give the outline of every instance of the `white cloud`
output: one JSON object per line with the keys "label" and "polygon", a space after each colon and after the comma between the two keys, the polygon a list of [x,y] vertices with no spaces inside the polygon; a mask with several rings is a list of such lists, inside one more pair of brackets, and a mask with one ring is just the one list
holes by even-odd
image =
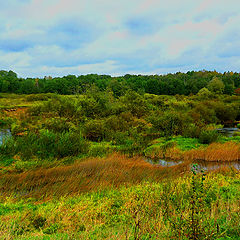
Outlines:
{"label": "white cloud", "polygon": [[68,67],[61,67],[47,66],[45,65],[30,69],[23,66],[16,67],[16,71],[18,72],[22,72],[24,75],[28,75],[40,77],[49,76],[65,76],[70,74],[79,75],[83,75],[93,73],[106,74],[110,74],[115,75],[118,70],[118,66],[116,65],[114,61],[106,61],[104,62],[92,64],[85,64],[76,66]]}
{"label": "white cloud", "polygon": [[75,74],[91,72],[115,74],[124,74],[128,72],[143,73],[149,73],[171,71],[185,71],[200,68],[211,69],[215,68],[220,71],[240,69],[240,62],[235,58],[240,54],[239,47],[240,17],[240,3],[236,0],[204,0],[200,1],[184,0],[180,1],[174,0],[165,1],[161,0],[123,0],[119,1],[103,0],[27,0],[23,1],[9,0],[8,4],[3,3],[0,10],[0,20],[2,24],[0,28],[0,61],[3,68],[15,70],[22,76],[45,75],[61,74],[65,75],[69,73]]}

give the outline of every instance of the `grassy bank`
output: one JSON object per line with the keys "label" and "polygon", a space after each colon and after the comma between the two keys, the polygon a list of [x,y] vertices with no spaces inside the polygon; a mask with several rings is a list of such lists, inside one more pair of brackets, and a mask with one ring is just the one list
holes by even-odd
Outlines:
{"label": "grassy bank", "polygon": [[219,161],[223,162],[238,161],[240,160],[240,137],[238,136],[229,138],[223,137],[219,137],[218,141],[213,143],[207,144],[201,144],[198,139],[194,138],[186,138],[179,136],[181,137],[175,137],[169,140],[162,138],[153,141],[153,143],[147,148],[144,151],[145,156],[155,159],[163,159],[167,158],[168,159],[190,161],[202,160],[205,161]]}
{"label": "grassy bank", "polygon": [[193,239],[194,235],[196,239],[239,239],[240,200],[240,177],[239,173],[226,171],[225,173],[212,173],[205,176],[201,174],[188,174],[184,176],[170,179],[166,178],[158,182],[148,182],[146,177],[143,182],[120,187],[116,189],[109,184],[109,188],[79,195],[58,198],[47,201],[30,199],[17,200],[12,197],[2,199],[0,206],[0,231],[2,239]]}

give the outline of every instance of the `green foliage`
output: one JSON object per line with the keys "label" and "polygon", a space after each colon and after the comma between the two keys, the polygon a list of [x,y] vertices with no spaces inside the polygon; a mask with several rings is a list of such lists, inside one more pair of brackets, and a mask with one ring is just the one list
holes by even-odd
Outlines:
{"label": "green foliage", "polygon": [[184,130],[187,125],[189,121],[189,120],[188,116],[184,115],[180,112],[172,111],[167,111],[160,113],[149,117],[149,121],[150,121],[152,125],[153,131],[157,131],[162,133],[163,136],[168,137],[175,135],[178,135],[183,134]]}
{"label": "green foliage", "polygon": [[87,154],[93,157],[102,157],[112,152],[114,148],[109,143],[105,142],[100,142],[102,143],[92,143],[89,148],[89,153]]}
{"label": "green foliage", "polygon": [[0,92],[17,93],[25,94],[44,93],[73,94],[81,94],[86,92],[90,87],[95,86],[101,91],[107,90],[112,92],[115,97],[119,97],[124,95],[129,90],[140,93],[147,93],[159,95],[177,95],[175,94],[183,95],[196,94],[203,88],[209,88],[210,91],[217,94],[222,93],[229,94],[233,94],[234,90],[240,87],[239,80],[240,78],[238,73],[227,72],[223,74],[215,71],[204,71],[181,73],[179,72],[174,74],[160,75],[149,75],[147,76],[126,74],[125,76],[116,77],[112,77],[108,75],[103,75],[91,74],[78,76],[70,75],[62,77],[47,77],[38,79],[30,78],[23,79],[17,77],[17,74],[11,71],[1,71],[0,76]]}
{"label": "green foliage", "polygon": [[225,88],[223,81],[216,77],[212,77],[214,78],[208,83],[207,88],[212,92],[218,94],[222,94],[224,90],[224,86]]}
{"label": "green foliage", "polygon": [[11,132],[13,136],[18,135],[16,134],[21,133],[25,131],[26,129],[25,127],[27,126],[22,122],[16,122],[12,124],[11,127]]}
{"label": "green foliage", "polygon": [[63,132],[72,131],[76,130],[76,126],[66,118],[62,117],[56,117],[52,118],[48,118],[41,127],[45,127],[44,128],[54,132]]}
{"label": "green foliage", "polygon": [[183,136],[187,138],[199,138],[200,132],[201,132],[201,128],[199,126],[195,126],[197,125],[193,123],[188,125],[187,125],[183,131]]}
{"label": "green foliage", "polygon": [[213,96],[212,92],[208,90],[208,89],[204,87],[205,88],[200,89],[197,95],[199,98],[203,99],[207,99],[212,97]]}
{"label": "green foliage", "polygon": [[151,156],[151,154],[155,151],[160,150],[164,153],[168,149],[174,147],[176,147],[182,151],[187,151],[193,149],[197,149],[200,147],[206,146],[204,144],[200,143],[198,139],[196,138],[186,138],[181,136],[177,136],[170,139],[162,138],[156,139],[154,140],[154,144],[151,144],[151,146],[147,147],[144,151],[145,156]]}
{"label": "green foliage", "polygon": [[32,102],[37,101],[47,101],[50,97],[51,99],[51,94],[31,94],[26,97],[26,101]]}
{"label": "green foliage", "polygon": [[215,142],[219,139],[219,133],[218,135],[217,131],[211,130],[205,130],[201,131],[199,138],[199,142],[203,144],[209,144]]}
{"label": "green foliage", "polygon": [[29,159],[34,156],[44,159],[44,158],[55,157],[59,158],[69,156],[75,156],[81,154],[87,153],[88,149],[88,144],[83,138],[80,133],[76,132],[70,132],[56,133],[46,130],[40,130],[39,134],[33,133],[29,133],[24,136],[16,138],[16,140],[11,139],[7,141],[7,142],[0,146],[1,152],[3,154],[12,156],[18,154],[25,159]]}
{"label": "green foliage", "polygon": [[105,129],[104,122],[101,120],[91,120],[87,122],[84,127],[84,134],[86,137],[88,139],[92,141],[100,141],[104,139],[105,133]]}

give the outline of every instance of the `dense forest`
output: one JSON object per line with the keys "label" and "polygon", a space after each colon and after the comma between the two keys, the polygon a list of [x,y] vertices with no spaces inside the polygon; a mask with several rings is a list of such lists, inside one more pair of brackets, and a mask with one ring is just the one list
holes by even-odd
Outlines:
{"label": "dense forest", "polygon": [[29,94],[34,93],[49,93],[68,94],[85,93],[90,86],[94,85],[102,91],[107,90],[111,90],[115,96],[122,96],[129,90],[137,91],[139,93],[146,93],[160,95],[189,95],[198,93],[202,88],[206,88],[215,93],[222,93],[232,95],[236,89],[240,88],[240,74],[231,72],[219,73],[215,71],[191,71],[184,73],[179,72],[174,74],[160,75],[132,75],[126,74],[125,76],[117,77],[112,77],[109,75],[101,75],[93,74],[76,76],[72,75],[61,77],[27,78],[25,79],[17,77],[17,74],[12,71],[2,71],[0,73],[0,92],[7,93]]}

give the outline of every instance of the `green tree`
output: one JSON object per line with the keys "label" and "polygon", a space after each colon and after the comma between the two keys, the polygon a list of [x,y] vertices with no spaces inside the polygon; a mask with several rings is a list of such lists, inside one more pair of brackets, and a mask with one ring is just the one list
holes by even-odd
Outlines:
{"label": "green tree", "polygon": [[208,83],[207,88],[212,92],[218,94],[222,94],[224,90],[225,87],[223,82],[217,77],[213,77],[213,79]]}
{"label": "green tree", "polygon": [[212,94],[208,89],[204,87],[205,88],[200,89],[197,95],[201,98],[205,98],[204,99],[208,98],[212,96]]}

